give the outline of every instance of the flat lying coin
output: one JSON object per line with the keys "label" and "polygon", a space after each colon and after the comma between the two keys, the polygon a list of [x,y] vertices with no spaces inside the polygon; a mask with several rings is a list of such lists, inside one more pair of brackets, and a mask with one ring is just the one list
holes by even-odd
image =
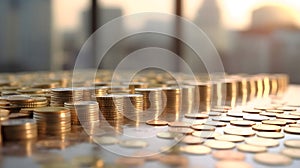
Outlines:
{"label": "flat lying coin", "polygon": [[191,128],[198,131],[213,131],[217,128],[216,127],[208,125],[192,125]]}
{"label": "flat lying coin", "polygon": [[186,122],[174,121],[175,122],[170,122],[167,124],[171,127],[190,127],[191,125],[191,124]]}
{"label": "flat lying coin", "polygon": [[208,121],[203,124],[217,127],[224,127],[228,124],[224,122],[210,121]]}
{"label": "flat lying coin", "polygon": [[287,106],[285,107],[281,107],[277,108],[278,110],[289,111],[294,111],[298,110],[294,107],[291,107]]}
{"label": "flat lying coin", "polygon": [[279,145],[279,141],[272,139],[262,138],[256,137],[253,137],[245,139],[245,142],[248,144],[258,146],[270,147],[274,147]]}
{"label": "flat lying coin", "polygon": [[296,120],[284,119],[275,119],[279,121],[284,121],[288,124],[296,124],[298,122]]}
{"label": "flat lying coin", "polygon": [[277,113],[276,118],[286,119],[299,120],[300,118],[300,116],[295,115],[283,114],[278,114]]}
{"label": "flat lying coin", "polygon": [[159,159],[161,156],[162,155],[157,152],[145,150],[140,150],[142,151],[138,151],[132,154],[131,157],[140,158],[145,159],[147,161],[152,161],[159,160]]}
{"label": "flat lying coin", "polygon": [[233,120],[243,120],[241,118],[233,117],[226,116],[223,116],[219,117],[211,118],[215,121],[228,122],[229,122]]}
{"label": "flat lying coin", "polygon": [[189,135],[185,136],[179,137],[181,136],[179,136],[175,138],[175,140],[180,141],[182,143],[188,144],[192,145],[201,144],[204,142],[204,138],[203,140],[202,138]]}
{"label": "flat lying coin", "polygon": [[93,140],[97,143],[103,145],[112,145],[118,143],[119,140],[115,137],[111,136],[103,136],[99,137],[93,137]]}
{"label": "flat lying coin", "polygon": [[186,146],[182,146],[179,148],[181,152],[183,152],[189,154],[201,155],[208,154],[212,151],[211,150],[210,148],[203,145],[184,145]]}
{"label": "flat lying coin", "polygon": [[242,161],[235,161],[223,160],[225,161],[220,161],[216,163],[215,167],[218,168],[252,168],[252,166],[246,162]]}
{"label": "flat lying coin", "polygon": [[285,140],[284,145],[288,147],[295,148],[300,148],[300,139],[291,139],[289,140]]}
{"label": "flat lying coin", "polygon": [[284,130],[284,132],[294,134],[300,134],[300,128],[296,127],[285,127]]}
{"label": "flat lying coin", "polygon": [[209,117],[209,115],[208,114],[198,113],[190,113],[183,115],[187,118],[200,119],[205,119]]}
{"label": "flat lying coin", "polygon": [[245,154],[243,153],[231,150],[221,150],[213,152],[213,154],[212,154],[215,159],[222,160],[245,160]]}
{"label": "flat lying coin", "polygon": [[289,127],[296,127],[300,128],[300,124],[289,124]]}
{"label": "flat lying coin", "polygon": [[300,116],[300,112],[296,111],[298,112],[294,111],[296,112],[289,112],[290,115],[293,115]]}
{"label": "flat lying coin", "polygon": [[260,115],[270,117],[276,117],[276,116],[278,113],[265,112],[261,112]]}
{"label": "flat lying coin", "polygon": [[212,139],[216,137],[217,136],[218,136],[222,135],[213,131],[195,131],[191,134],[194,136],[207,139]]}
{"label": "flat lying coin", "polygon": [[281,127],[280,126],[272,125],[262,124],[258,124],[253,126],[252,125],[252,129],[258,131],[274,132],[279,132],[281,131]]}
{"label": "flat lying coin", "polygon": [[237,148],[239,151],[253,153],[266,152],[267,150],[267,148],[262,146],[258,146],[246,144],[241,144],[237,146]]}
{"label": "flat lying coin", "polygon": [[234,112],[230,112],[226,114],[227,116],[236,117],[243,117],[243,115],[246,115],[244,113]]}
{"label": "flat lying coin", "polygon": [[190,128],[180,127],[169,127],[168,131],[174,133],[191,134],[194,130]]}
{"label": "flat lying coin", "polygon": [[283,113],[285,112],[283,110],[273,109],[269,109],[271,110],[266,110],[266,112],[275,113],[280,113],[278,114]]}
{"label": "flat lying coin", "polygon": [[277,139],[284,138],[285,135],[279,132],[257,132],[256,134],[258,137],[267,138]]}
{"label": "flat lying coin", "polygon": [[147,142],[142,140],[131,139],[129,140],[123,140],[119,142],[119,145],[123,147],[132,148],[143,148],[149,145],[148,144]]}
{"label": "flat lying coin", "polygon": [[221,135],[214,138],[217,140],[225,141],[234,142],[240,142],[244,141],[244,137],[243,136],[233,135]]}
{"label": "flat lying coin", "polygon": [[168,122],[163,120],[150,120],[146,121],[146,124],[154,126],[163,126],[168,125]]}
{"label": "flat lying coin", "polygon": [[300,159],[300,149],[288,148],[286,148],[282,150],[281,153],[292,158],[296,159]]}
{"label": "flat lying coin", "polygon": [[253,109],[244,109],[242,110],[244,113],[257,114],[258,114],[262,112],[261,110]]}
{"label": "flat lying coin", "polygon": [[284,155],[276,153],[259,153],[254,155],[254,159],[255,161],[260,163],[269,165],[278,166],[290,165],[292,163],[292,159],[291,159],[288,157]]}
{"label": "flat lying coin", "polygon": [[253,114],[254,115],[249,114],[250,115],[244,115],[243,118],[244,119],[246,120],[257,121],[269,120],[271,118],[264,116]]}
{"label": "flat lying coin", "polygon": [[286,121],[280,120],[266,120],[262,121],[263,124],[274,125],[285,126],[287,124]]}
{"label": "flat lying coin", "polygon": [[216,149],[220,149],[222,150],[227,149],[231,149],[235,147],[235,144],[231,142],[226,141],[212,140],[207,140],[209,141],[205,141],[204,145],[205,145],[211,148]]}
{"label": "flat lying coin", "polygon": [[246,136],[251,136],[255,135],[255,132],[253,130],[245,128],[225,128],[224,131],[225,134],[235,135]]}
{"label": "flat lying coin", "polygon": [[230,121],[231,126],[232,125],[239,126],[246,126],[244,127],[248,126],[246,127],[250,126],[248,127],[255,125],[255,122],[254,121],[244,120],[234,120]]}
{"label": "flat lying coin", "polygon": [[170,139],[174,139],[176,136],[180,136],[181,134],[178,133],[165,131],[166,132],[159,132],[156,134],[158,138]]}

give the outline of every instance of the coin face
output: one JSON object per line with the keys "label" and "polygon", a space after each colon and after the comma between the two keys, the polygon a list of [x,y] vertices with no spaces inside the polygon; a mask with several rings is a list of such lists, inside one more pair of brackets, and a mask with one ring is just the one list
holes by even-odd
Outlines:
{"label": "coin face", "polygon": [[300,134],[300,128],[298,127],[285,127],[284,130],[284,132],[292,134]]}
{"label": "coin face", "polygon": [[212,139],[216,137],[217,136],[218,136],[222,135],[213,131],[195,131],[191,134],[194,136],[206,139]]}
{"label": "coin face", "polygon": [[214,131],[216,127],[208,125],[203,125],[195,124],[197,125],[192,125],[191,128],[198,131]]}
{"label": "coin face", "polygon": [[244,113],[257,114],[258,114],[262,112],[261,110],[253,109],[244,109],[242,110]]}
{"label": "coin face", "polygon": [[275,132],[279,132],[281,131],[281,127],[280,126],[272,125],[262,124],[259,124],[252,126],[252,129],[258,131],[264,131],[268,132],[267,131],[271,132],[271,131]]}
{"label": "coin face", "polygon": [[218,151],[214,151],[212,155],[215,159],[222,160],[233,160],[238,161],[245,160],[245,154],[243,153],[231,150],[220,150]]}
{"label": "coin face", "polygon": [[300,159],[300,149],[294,148],[286,148],[282,150],[281,153],[289,157],[296,159]]}
{"label": "coin face", "polygon": [[289,124],[289,127],[296,127],[300,128],[300,124]]}
{"label": "coin face", "polygon": [[227,149],[231,149],[235,147],[235,144],[231,142],[226,141],[214,140],[207,140],[209,141],[205,141],[204,145],[205,145],[211,148],[216,149],[223,149],[221,150]]}
{"label": "coin face", "polygon": [[264,116],[253,114],[254,115],[248,114],[250,115],[244,115],[243,118],[244,119],[246,120],[257,121],[269,120],[270,118],[266,116]]}
{"label": "coin face", "polygon": [[255,132],[253,130],[245,128],[225,128],[224,131],[225,134],[235,135],[246,136],[251,136],[255,135]]}
{"label": "coin face", "polygon": [[299,120],[300,118],[300,116],[295,115],[283,114],[278,114],[277,113],[276,118],[286,119]]}
{"label": "coin face", "polygon": [[253,137],[249,138],[246,138],[245,141],[247,144],[259,146],[270,147],[278,146],[279,145],[279,141],[272,139],[263,138],[257,137]]}
{"label": "coin face", "polygon": [[168,125],[168,122],[163,120],[149,120],[145,122],[147,123],[146,124],[154,126],[164,126]]}
{"label": "coin face", "polygon": [[288,139],[290,140],[285,140],[284,143],[285,146],[293,148],[300,148],[300,139]]}
{"label": "coin face", "polygon": [[202,144],[204,141],[205,140],[199,137],[197,137],[190,135],[186,135],[188,136],[181,136],[183,137],[177,136],[175,139],[175,140],[180,141],[182,143],[193,145],[198,144]]}
{"label": "coin face", "polygon": [[280,120],[265,120],[261,122],[264,124],[272,125],[285,126],[287,124],[286,121]]}
{"label": "coin face", "polygon": [[218,140],[224,141],[235,142],[240,142],[244,141],[244,137],[243,136],[233,135],[219,135],[221,136],[216,136],[215,139]]}
{"label": "coin face", "polygon": [[246,144],[241,144],[237,146],[237,148],[239,151],[253,153],[266,152],[267,150],[267,148],[263,146],[258,146]]}
{"label": "coin face", "polygon": [[258,137],[267,138],[277,139],[284,138],[284,134],[283,134],[279,132],[257,132],[256,134]]}
{"label": "coin face", "polygon": [[212,151],[211,150],[210,148],[203,145],[187,145],[183,146],[180,146],[180,151],[188,154],[201,155],[208,154]]}
{"label": "coin face", "polygon": [[252,168],[252,166],[246,162],[243,161],[223,160],[218,162],[217,162],[215,166],[217,168]]}
{"label": "coin face", "polygon": [[148,146],[148,143],[147,142],[142,140],[131,139],[129,140],[123,140],[119,141],[119,145],[123,147],[132,148],[143,148]]}
{"label": "coin face", "polygon": [[229,122],[231,123],[229,124],[237,126],[242,126],[249,127],[255,125],[255,122],[254,121],[244,120],[233,120]]}
{"label": "coin face", "polygon": [[[254,155],[254,160],[257,162],[264,164],[278,166],[290,165],[292,163],[292,159],[291,159],[288,157],[284,155],[276,153],[259,153]],[[270,159],[271,158],[273,159]]]}
{"label": "coin face", "polygon": [[203,124],[217,127],[224,127],[228,124],[224,122],[210,121],[208,121]]}

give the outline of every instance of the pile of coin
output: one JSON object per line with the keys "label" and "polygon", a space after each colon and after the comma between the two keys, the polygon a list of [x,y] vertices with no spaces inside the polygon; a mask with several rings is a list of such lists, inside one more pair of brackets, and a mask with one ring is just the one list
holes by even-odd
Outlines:
{"label": "pile of coin", "polygon": [[75,125],[84,124],[91,124],[97,122],[99,122],[99,107],[97,102],[93,101],[79,101],[77,102],[69,103],[65,103],[65,107],[69,109],[71,113],[71,123]]}
{"label": "pile of coin", "polygon": [[33,118],[36,120],[38,128],[38,133],[42,135],[60,135],[69,132],[71,129],[71,114],[69,109],[62,107],[44,107],[42,108],[38,108],[34,110],[33,114]]}
{"label": "pile of coin", "polygon": [[143,113],[144,118],[149,120],[154,119],[158,119],[158,118],[163,111],[166,105],[166,97],[161,88],[136,88],[135,91],[136,94],[140,94],[143,95],[143,107],[144,115]]}
{"label": "pile of coin", "polygon": [[166,88],[162,88],[163,91],[165,95],[166,101],[166,105],[164,110],[160,117],[161,118],[165,119],[169,121],[173,121],[178,120],[180,116],[182,99],[182,95],[181,91],[182,89],[178,87],[168,87]]}
{"label": "pile of coin", "polygon": [[56,107],[64,107],[64,103],[66,102],[70,102],[81,101],[83,98],[83,90],[79,88],[53,88],[55,89],[51,89],[51,100],[50,105]]}
{"label": "pile of coin", "polygon": [[37,138],[37,124],[35,120],[31,119],[10,119],[12,120],[8,120],[1,123],[1,130],[3,137],[4,141],[17,140],[21,140],[32,139]]}

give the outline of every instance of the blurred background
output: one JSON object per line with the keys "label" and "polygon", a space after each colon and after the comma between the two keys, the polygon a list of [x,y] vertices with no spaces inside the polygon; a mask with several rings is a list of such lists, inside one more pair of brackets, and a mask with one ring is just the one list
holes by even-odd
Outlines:
{"label": "blurred background", "polygon": [[[221,56],[226,73],[246,73],[250,74],[263,73],[288,73],[292,83],[300,83],[299,67],[300,61],[300,0],[187,0],[134,0],[25,0],[0,0],[0,72],[40,71],[47,70],[55,71],[62,70],[72,70],[76,58],[81,47],[91,34],[105,23],[120,16],[133,14],[141,12],[159,12],[179,15],[191,21],[201,28],[209,37]],[[124,55],[144,46],[140,41],[144,37],[137,36],[113,47],[107,55],[108,57]],[[166,38],[150,36],[148,40],[162,45],[166,48],[169,48],[182,56],[192,54],[184,49],[178,50],[177,44]],[[124,23],[121,28],[129,30],[149,26],[159,26],[168,21],[156,18],[145,22]],[[107,61],[102,68],[109,68],[113,66]],[[177,31],[176,25],[170,25],[170,29]],[[121,27],[115,27],[116,33],[120,31]]]}

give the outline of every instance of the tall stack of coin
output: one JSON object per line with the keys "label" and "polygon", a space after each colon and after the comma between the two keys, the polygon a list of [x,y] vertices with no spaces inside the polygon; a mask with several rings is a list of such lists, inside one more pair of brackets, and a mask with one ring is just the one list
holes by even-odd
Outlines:
{"label": "tall stack of coin", "polygon": [[246,77],[244,77],[247,82],[247,101],[250,101],[254,99],[256,95],[257,89],[256,87],[256,83],[254,79],[248,76]]}
{"label": "tall stack of coin", "polygon": [[276,78],[277,76],[278,86],[278,95],[282,95],[287,89],[289,82],[289,76],[286,74],[275,74]]}
{"label": "tall stack of coin", "polygon": [[269,79],[270,91],[270,95],[277,95],[278,91],[278,81],[276,76],[274,75],[269,75]]}
{"label": "tall stack of coin", "polygon": [[109,88],[110,87],[103,87],[105,86],[99,87],[101,86],[98,86],[94,87],[81,87],[81,88],[83,91],[83,100],[86,101],[95,100],[96,95],[97,96],[106,95]]}
{"label": "tall stack of coin", "polygon": [[143,96],[143,109],[144,113],[143,115],[146,120],[158,119],[158,118],[163,111],[166,105],[166,100],[165,95],[162,90],[162,88],[136,88],[135,91],[136,94],[142,94]]}
{"label": "tall stack of coin", "polygon": [[56,89],[51,89],[51,101],[50,105],[54,107],[64,107],[64,103],[66,102],[70,102],[81,101],[83,98],[83,90],[79,88],[54,88]]}
{"label": "tall stack of coin", "polygon": [[31,119],[10,119],[12,120],[8,120],[1,123],[1,130],[3,137],[4,141],[7,140],[20,140],[33,139],[37,137],[37,124],[35,120]]}
{"label": "tall stack of coin", "polygon": [[71,129],[71,117],[70,110],[66,108],[62,107],[45,107],[41,108],[34,109],[33,116],[37,123],[38,127],[38,133],[42,135],[60,135],[69,132]]}
{"label": "tall stack of coin", "polygon": [[198,101],[197,104],[199,104],[199,112],[204,111],[209,111],[211,107],[212,93],[212,83],[210,82],[193,82],[188,84],[193,85],[197,88],[195,89],[196,93],[196,99],[194,100]]}
{"label": "tall stack of coin", "polygon": [[75,125],[79,125],[80,123],[83,125],[91,124],[97,122],[99,122],[99,106],[97,102],[93,101],[79,101],[77,102],[69,103],[65,103],[65,107],[69,109],[71,113],[71,123]]}
{"label": "tall stack of coin", "polygon": [[225,97],[225,105],[230,105],[228,106],[234,107],[236,102],[237,90],[237,84],[235,80],[233,79],[229,79],[227,78],[221,81],[222,85],[224,85],[225,91],[226,89],[225,95],[222,96]]}
{"label": "tall stack of coin", "polygon": [[181,88],[177,87],[168,87],[166,88],[162,88],[162,89],[166,96],[165,95],[166,101],[166,105],[164,110],[160,118],[163,119],[170,121],[174,121],[179,120],[181,109],[182,97]]}
{"label": "tall stack of coin", "polygon": [[128,94],[126,95],[120,95],[123,97],[123,101],[117,101],[117,108],[120,110],[122,110],[122,112],[125,118],[130,120],[130,121],[134,121],[136,125],[140,124],[138,123],[144,121],[143,110],[143,95],[139,94]]}
{"label": "tall stack of coin", "polygon": [[180,87],[182,91],[182,108],[181,106],[182,112],[183,114],[187,113],[191,113],[196,111],[198,110],[194,108],[195,106],[195,86],[187,85],[181,85]]}

